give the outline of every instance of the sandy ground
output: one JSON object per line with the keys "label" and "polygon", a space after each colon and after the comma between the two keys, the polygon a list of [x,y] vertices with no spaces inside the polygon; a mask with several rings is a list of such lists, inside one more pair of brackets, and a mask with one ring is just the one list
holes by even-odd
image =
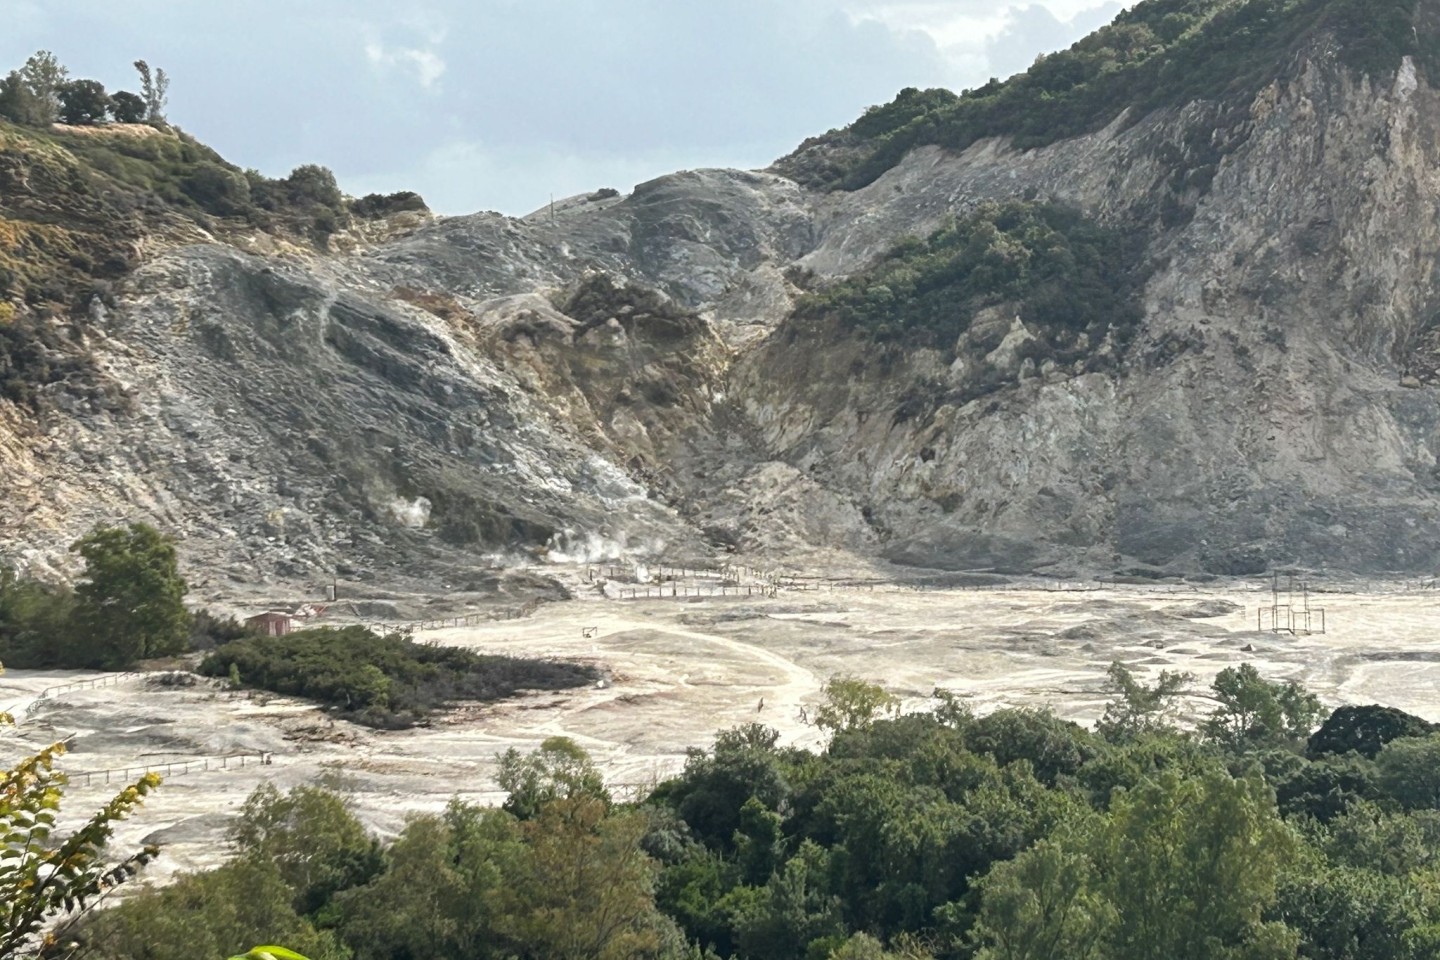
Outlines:
{"label": "sandy ground", "polygon": [[[591,752],[619,793],[641,790],[683,766],[686,748],[708,745],[715,732],[747,721],[761,721],[781,730],[785,742],[815,746],[824,738],[804,722],[826,677],[844,672],[882,683],[912,708],[923,708],[936,686],[962,694],[980,711],[1013,705],[1046,706],[1077,722],[1092,723],[1104,708],[1103,671],[1116,658],[1148,678],[1165,669],[1193,672],[1200,690],[1220,668],[1249,661],[1270,679],[1299,679],[1329,704],[1379,702],[1440,721],[1440,593],[1400,591],[1312,595],[1312,606],[1325,606],[1328,634],[1307,636],[1255,632],[1256,608],[1271,596],[1246,584],[1214,589],[1117,587],[1089,591],[1001,590],[824,589],[769,598],[614,601],[592,592],[584,598],[546,606],[533,618],[423,634],[423,640],[509,654],[584,659],[601,665],[609,679],[593,689],[529,696],[490,707],[463,707],[424,729],[380,733],[333,720],[305,702],[202,686],[159,690],[142,677],[121,677],[104,687],[41,691],[100,674],[14,671],[0,677],[0,706],[16,713],[21,726],[0,736],[0,763],[54,738],[73,737],[69,809],[76,814],[99,805],[121,780],[92,772],[117,768],[170,770],[169,778],[140,815],[117,832],[121,844],[160,841],[165,851],[151,878],[212,864],[225,857],[224,830],[236,807],[263,780],[282,787],[318,781],[346,793],[363,821],[386,836],[401,828],[407,814],[440,809],[452,795],[485,804],[503,800],[493,781],[495,757],[512,745],[526,751],[556,733],[571,736]],[[245,766],[218,758],[247,753]]]}

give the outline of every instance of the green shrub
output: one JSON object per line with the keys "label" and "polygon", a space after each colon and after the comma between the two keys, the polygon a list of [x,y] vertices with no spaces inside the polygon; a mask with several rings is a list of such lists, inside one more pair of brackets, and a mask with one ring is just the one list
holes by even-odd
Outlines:
{"label": "green shrub", "polygon": [[901,241],[875,267],[798,301],[796,315],[801,318],[828,316],[880,340],[903,339],[935,346],[951,346],[981,308],[1000,303],[1014,304],[1025,322],[1040,327],[1056,344],[1073,343],[1082,332],[1096,345],[1112,327],[1126,335],[1139,321],[1142,313],[1135,294],[1142,279],[1134,246],[1121,232],[1103,228],[1070,209],[1055,205],[1014,202],[984,205],[926,238]]}
{"label": "green shrub", "polygon": [[234,641],[209,654],[201,664],[201,673],[224,678],[235,668],[246,685],[320,701],[355,721],[373,726],[394,728],[408,726],[452,702],[462,700],[489,702],[529,689],[565,689],[593,683],[598,675],[592,668],[566,663],[480,655],[462,649],[418,644],[397,634],[381,636],[359,626],[305,630],[278,637],[252,637]]}

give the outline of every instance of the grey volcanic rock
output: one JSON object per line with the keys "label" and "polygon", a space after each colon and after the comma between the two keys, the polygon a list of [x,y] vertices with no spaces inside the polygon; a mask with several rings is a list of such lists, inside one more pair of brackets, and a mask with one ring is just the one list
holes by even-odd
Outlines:
{"label": "grey volcanic rock", "polygon": [[[216,242],[157,255],[122,284],[91,345],[132,398],[130,414],[71,407],[38,425],[0,408],[1,522],[9,555],[36,566],[62,562],[65,542],[95,521],[142,516],[180,534],[189,557],[230,575],[320,579],[334,566],[444,571],[509,552],[591,559],[623,553],[674,558],[727,548],[784,560],[811,546],[945,569],[1202,571],[1243,576],[1280,563],[1368,571],[1432,569],[1440,556],[1440,347],[1434,270],[1440,257],[1440,98],[1407,63],[1392,83],[1354,77],[1321,45],[1289,82],[1272,84],[1239,114],[1204,103],[1118,121],[1095,133],[1026,152],[992,139],[957,154],[926,146],[856,193],[816,194],[773,172],[688,171],[640,185],[630,196],[578,196],[518,220],[488,213],[415,224],[402,235],[331,256],[250,256]],[[831,323],[789,318],[800,288],[863,270],[905,236],[922,236],[983,201],[1053,199],[1144,238],[1150,270],[1134,342],[1088,344],[1094,363],[1036,363],[1024,349],[1035,331],[1008,305],[981,312],[952,351],[882,347]],[[662,293],[695,317],[679,327],[565,314],[563,292],[596,271]]]}

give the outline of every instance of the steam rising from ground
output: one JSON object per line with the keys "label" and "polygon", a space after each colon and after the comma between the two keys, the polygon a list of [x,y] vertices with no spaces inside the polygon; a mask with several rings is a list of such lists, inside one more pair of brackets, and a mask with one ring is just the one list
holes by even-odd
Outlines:
{"label": "steam rising from ground", "polygon": [[417,498],[412,502],[397,497],[390,502],[389,508],[394,518],[407,527],[414,529],[424,528],[428,522],[432,507],[431,501],[423,496]]}
{"label": "steam rising from ground", "polygon": [[651,557],[661,555],[666,547],[663,541],[655,540],[632,545],[623,533],[616,539],[592,532],[581,534],[567,530],[554,536],[548,548],[547,558],[550,562],[567,564],[594,563]]}

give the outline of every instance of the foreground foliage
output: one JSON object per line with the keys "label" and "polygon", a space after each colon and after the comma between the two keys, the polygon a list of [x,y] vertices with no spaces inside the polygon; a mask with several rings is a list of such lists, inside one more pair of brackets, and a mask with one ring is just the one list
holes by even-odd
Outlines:
{"label": "foreground foliage", "polygon": [[[235,953],[257,942],[280,940],[314,960],[623,960],[928,960],[1431,960],[1440,953],[1440,741],[1419,719],[1380,707],[1349,707],[1314,758],[1315,699],[1294,684],[1267,680],[1247,664],[1223,669],[1205,696],[1215,706],[1195,735],[1169,725],[1170,700],[1193,692],[1187,677],[1167,674],[1146,681],[1118,662],[1108,673],[1113,700],[1100,736],[1043,711],[1006,709],[975,717],[953,696],[939,695],[931,712],[898,715],[886,690],[850,676],[833,679],[819,714],[834,739],[819,753],[779,746],[779,733],[756,723],[725,732],[640,805],[615,804],[585,751],[562,737],[503,757],[501,779],[511,797],[502,810],[453,802],[440,814],[413,817],[392,844],[374,841],[335,794],[309,787],[255,792],[231,834],[235,860],[91,917],[78,934],[89,957],[178,960]],[[1375,727],[1400,734],[1366,754]],[[1342,731],[1358,731],[1355,749],[1340,750]]]}
{"label": "foreground foliage", "polygon": [[420,644],[397,634],[381,636],[360,626],[303,630],[280,637],[256,636],[229,643],[208,654],[199,670],[212,677],[238,676],[245,685],[284,694],[307,697],[328,705],[356,722],[390,728],[408,726],[457,700],[488,702],[511,696],[520,690],[560,690],[593,683],[599,676],[592,668],[570,663],[481,655],[463,649]]}

